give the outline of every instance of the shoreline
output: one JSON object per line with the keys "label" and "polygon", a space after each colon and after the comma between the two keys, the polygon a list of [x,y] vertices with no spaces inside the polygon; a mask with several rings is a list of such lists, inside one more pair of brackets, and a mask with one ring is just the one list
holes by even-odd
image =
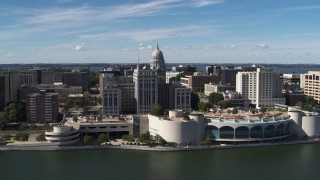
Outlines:
{"label": "shoreline", "polygon": [[159,146],[153,147],[137,145],[96,145],[74,146],[58,146],[50,143],[46,143],[24,144],[15,145],[13,144],[4,146],[0,146],[0,151],[67,151],[100,150],[105,150],[109,149],[120,150],[146,151],[163,152],[168,152],[191,151],[215,150],[224,149],[247,148],[263,147],[276,146],[292,145],[307,144],[311,144],[320,143],[320,140],[298,140],[300,141],[284,142],[269,143],[249,144],[244,144],[232,145],[234,144],[226,145],[215,145],[205,146],[201,145],[195,146],[167,147],[163,147]]}

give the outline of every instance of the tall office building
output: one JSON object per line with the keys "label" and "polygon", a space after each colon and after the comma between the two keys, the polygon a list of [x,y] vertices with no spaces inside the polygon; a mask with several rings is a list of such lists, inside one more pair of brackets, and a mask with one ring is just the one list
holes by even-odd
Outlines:
{"label": "tall office building", "polygon": [[137,105],[137,113],[140,114],[144,114],[149,113],[150,107],[153,103],[158,103],[158,74],[156,70],[153,70],[146,66],[142,68],[138,64],[136,69],[134,69],[133,78],[134,83],[135,87],[135,97]]}
{"label": "tall office building", "polygon": [[[120,76],[120,71],[115,70],[111,68],[99,72],[101,73],[100,74],[100,88],[101,96],[103,100],[103,104],[104,114],[109,115],[115,116],[117,114],[135,114],[136,112],[136,103],[134,95],[134,88],[133,79],[132,75],[131,77]],[[113,104],[108,103],[108,97],[110,100],[111,96],[112,95],[114,99],[116,96],[117,100],[118,98],[117,105],[115,105],[116,101],[115,100]]]}
{"label": "tall office building", "polygon": [[121,101],[121,92],[119,88],[118,89],[117,84],[114,84],[110,82],[103,87],[103,96],[102,100],[103,106],[103,114],[111,116],[118,116],[120,115]]}
{"label": "tall office building", "polygon": [[245,100],[247,100],[257,108],[273,106],[276,104],[285,104],[285,99],[282,95],[282,88],[283,84],[280,78],[280,74],[274,72],[270,69],[258,68],[255,72],[239,72],[236,76],[236,91],[240,93]]}
{"label": "tall office building", "polygon": [[23,85],[33,85],[40,84],[41,82],[41,70],[36,68],[34,69],[26,69],[18,70],[18,71],[20,75],[20,84]]}
{"label": "tall office building", "polygon": [[301,80],[300,87],[304,90],[304,94],[307,96],[313,97],[313,98],[319,102],[320,102],[320,71],[307,71],[309,72],[301,75]]}
{"label": "tall office building", "polygon": [[14,71],[0,71],[0,112],[5,107],[8,102],[18,100],[18,89],[20,84],[20,80],[19,73],[18,73]]}
{"label": "tall office building", "polygon": [[158,43],[152,54],[150,62],[150,68],[148,65],[142,68],[138,64],[137,69],[134,69],[133,76],[135,87],[135,97],[137,105],[137,113],[149,113],[150,106],[155,103],[159,104],[164,109],[169,109],[169,87],[166,83],[166,69],[164,57],[162,52],[159,48]]}
{"label": "tall office building", "polygon": [[32,122],[45,123],[43,122],[52,123],[57,122],[58,118],[59,109],[58,94],[59,93],[46,93],[46,91],[41,89],[40,93],[33,93],[26,95],[26,100],[27,122]]}

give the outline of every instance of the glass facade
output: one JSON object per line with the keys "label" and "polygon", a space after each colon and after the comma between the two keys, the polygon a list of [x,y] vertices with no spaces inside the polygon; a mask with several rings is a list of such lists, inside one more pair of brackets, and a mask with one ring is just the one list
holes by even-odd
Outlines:
{"label": "glass facade", "polygon": [[228,126],[223,126],[225,127],[221,127],[220,130],[220,138],[231,139],[235,138],[234,137],[234,129],[232,127]]}
{"label": "glass facade", "polygon": [[207,126],[205,132],[206,132],[206,136],[210,137],[211,138],[220,138],[220,136],[219,129],[215,126]]}
{"label": "glass facade", "polygon": [[267,126],[264,130],[264,138],[271,138],[275,136],[275,126],[274,125],[271,125]]}
{"label": "glass facade", "polygon": [[253,139],[259,139],[263,140],[265,138],[272,138],[279,137],[290,134],[291,122],[290,122],[286,124],[279,124],[278,126],[272,125],[270,125],[264,128],[263,127],[258,125],[251,128],[245,126],[241,126],[234,129],[233,127],[228,126],[224,126],[220,128],[217,127],[212,125],[207,126],[205,130],[206,136],[211,138],[214,139],[248,139],[252,138]]}
{"label": "glass facade", "polygon": [[277,126],[276,131],[276,136],[278,137],[279,136],[283,136],[284,134],[284,125],[283,124],[279,124],[281,125]]}
{"label": "glass facade", "polygon": [[235,138],[249,138],[249,128],[244,126],[242,126],[235,129]]}
{"label": "glass facade", "polygon": [[253,138],[263,138],[263,128],[260,126],[256,126],[252,128],[251,127],[250,133],[250,137]]}
{"label": "glass facade", "polygon": [[290,134],[291,124],[291,122],[289,122],[289,123],[285,125],[284,132],[285,136],[286,135]]}

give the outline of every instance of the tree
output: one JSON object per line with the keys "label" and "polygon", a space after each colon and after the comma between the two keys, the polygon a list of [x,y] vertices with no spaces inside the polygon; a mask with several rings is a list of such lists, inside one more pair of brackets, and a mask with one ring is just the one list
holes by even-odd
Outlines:
{"label": "tree", "polygon": [[167,143],[168,142],[164,139],[162,137],[159,141],[159,143],[161,146],[165,146]]}
{"label": "tree", "polygon": [[7,122],[7,118],[5,116],[5,112],[0,112],[0,130],[1,130],[6,126]]}
{"label": "tree", "polygon": [[36,137],[36,141],[40,141],[41,142],[46,141],[45,135],[46,134],[42,133],[40,134]]}
{"label": "tree", "polygon": [[232,113],[233,115],[234,113],[234,115],[238,113],[238,109],[237,108],[233,108]]}
{"label": "tree", "polygon": [[156,143],[161,144],[159,145],[163,146],[168,143],[167,142],[167,141],[161,137],[161,136],[157,134],[154,139]]}
{"label": "tree", "polygon": [[83,96],[81,100],[79,101],[81,101],[80,104],[83,108],[83,106],[88,106],[92,95],[90,92],[87,91],[83,93]]}
{"label": "tree", "polygon": [[161,106],[159,104],[155,103],[151,105],[150,108],[150,114],[153,115],[158,116],[163,115],[163,111]]}
{"label": "tree", "polygon": [[122,138],[123,141],[133,142],[134,141],[134,137],[131,135],[123,135]]}
{"label": "tree", "polygon": [[8,103],[8,104],[4,109],[5,115],[6,120],[7,118],[7,122],[22,122],[24,121],[25,113],[25,103],[21,102],[10,102],[12,103]]}
{"label": "tree", "polygon": [[314,98],[309,96],[305,96],[304,100],[305,101],[299,104],[302,110],[309,111],[313,111],[314,108],[318,108],[319,107],[319,103],[315,100],[314,99]]}
{"label": "tree", "polygon": [[7,141],[11,140],[12,136],[9,134],[4,134],[6,135],[2,135],[2,138]]}
{"label": "tree", "polygon": [[90,135],[86,134],[84,137],[83,142],[87,145],[91,145],[93,142],[93,137]]}
{"label": "tree", "polygon": [[142,143],[148,143],[148,142],[150,139],[150,134],[148,130],[145,134],[141,134],[138,138],[138,141]]}
{"label": "tree", "polygon": [[217,105],[217,103],[223,100],[224,100],[224,98],[222,94],[220,93],[216,93],[214,92],[210,94],[208,98],[210,103],[214,105]]}
{"label": "tree", "polygon": [[261,113],[265,113],[267,110],[268,109],[264,107],[263,106],[260,110]]}
{"label": "tree", "polygon": [[29,137],[29,134],[27,133],[18,133],[14,136],[14,140],[19,141],[28,141]]}
{"label": "tree", "polygon": [[182,76],[183,78],[183,75],[181,74],[179,74],[175,77],[171,77],[169,80],[169,84],[172,84],[174,82],[179,82]]}
{"label": "tree", "polygon": [[185,112],[183,118],[183,120],[190,120],[189,113],[190,112]]}
{"label": "tree", "polygon": [[77,122],[78,120],[77,116],[73,116],[73,122]]}
{"label": "tree", "polygon": [[83,98],[91,98],[92,94],[88,91],[87,91],[83,93]]}
{"label": "tree", "polygon": [[205,112],[210,111],[208,110],[212,107],[210,103],[209,102],[205,103],[206,102],[200,102],[199,105],[199,110],[203,112]]}
{"label": "tree", "polygon": [[232,111],[230,109],[227,109],[228,116]]}
{"label": "tree", "polygon": [[256,110],[254,109],[250,109],[250,112],[253,114],[257,113],[256,112]]}
{"label": "tree", "polygon": [[209,136],[205,137],[207,138],[200,144],[207,145],[211,145],[212,144],[211,140]]}
{"label": "tree", "polygon": [[67,113],[71,107],[72,109],[75,105],[75,103],[73,99],[71,98],[67,98],[67,99],[63,105],[62,109],[63,107],[63,113]]}
{"label": "tree", "polygon": [[85,106],[83,107],[82,108],[82,113],[83,111],[82,115],[87,115],[89,110],[90,109],[86,106]]}
{"label": "tree", "polygon": [[90,77],[89,75],[90,81],[89,79],[90,83],[90,87],[96,87],[97,84],[99,84],[99,73],[91,72],[90,73]]}
{"label": "tree", "polygon": [[199,109],[198,105],[200,101],[200,100],[199,96],[197,92],[192,91],[191,96],[191,108],[194,110],[198,110]]}
{"label": "tree", "polygon": [[100,144],[104,142],[108,141],[108,135],[104,133],[102,133],[98,136],[98,140]]}
{"label": "tree", "polygon": [[218,106],[219,105],[221,109],[226,109],[231,106],[231,103],[229,101],[225,100],[218,102]]}
{"label": "tree", "polygon": [[101,105],[102,103],[102,99],[99,95],[97,98],[97,103]]}

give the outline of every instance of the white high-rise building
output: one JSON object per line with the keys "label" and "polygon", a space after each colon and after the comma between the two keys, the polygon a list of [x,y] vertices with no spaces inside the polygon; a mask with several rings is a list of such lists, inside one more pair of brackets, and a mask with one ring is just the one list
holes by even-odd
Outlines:
{"label": "white high-rise building", "polygon": [[249,103],[256,105],[256,108],[266,107],[273,106],[276,104],[285,104],[285,99],[282,95],[282,89],[283,83],[281,82],[280,75],[274,72],[270,69],[261,68],[257,68],[257,71],[253,72],[238,72],[236,76],[236,91],[240,93],[244,99],[249,101]]}
{"label": "white high-rise building", "polygon": [[158,103],[158,74],[156,70],[153,70],[147,67],[141,68],[138,64],[137,69],[134,69],[133,75],[133,79],[135,87],[135,97],[137,105],[137,113],[140,114],[144,114],[149,113],[150,107],[153,103]]}

